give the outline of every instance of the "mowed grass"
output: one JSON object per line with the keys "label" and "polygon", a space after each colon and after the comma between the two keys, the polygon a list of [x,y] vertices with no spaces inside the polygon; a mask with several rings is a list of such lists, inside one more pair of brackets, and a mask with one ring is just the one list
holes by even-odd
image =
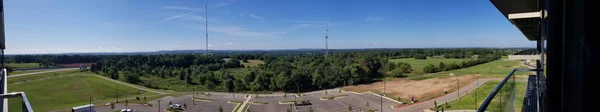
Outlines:
{"label": "mowed grass", "polygon": [[15,77],[9,77],[7,81],[8,84],[16,83],[18,82],[33,81],[41,79],[43,79],[57,77],[65,75],[71,75],[74,73],[78,73],[81,71],[77,70],[66,70],[68,71],[51,72],[38,74],[32,75],[23,76]]}
{"label": "mowed grass", "polygon": [[[452,73],[456,75],[467,75],[478,74],[482,74],[484,75],[479,77],[482,78],[503,78],[514,69],[517,68],[528,68],[523,66],[519,65],[520,61],[506,60],[496,60],[498,61],[494,61],[470,67],[464,68],[448,71],[444,71],[436,73],[432,75],[426,76],[422,76],[408,77],[412,80],[423,80],[436,77],[450,77],[449,74]],[[520,77],[524,76],[528,74],[527,72],[517,72],[514,74]]]}
{"label": "mowed grass", "polygon": [[16,68],[17,69],[23,69],[34,68],[38,68],[42,67],[38,64],[40,63],[8,63],[5,65]]}
{"label": "mowed grass", "polygon": [[470,60],[472,59],[454,59],[436,58],[429,57],[426,59],[422,59],[424,60],[411,58],[396,59],[392,59],[388,61],[396,63],[398,62],[402,62],[409,63],[411,66],[413,70],[413,73],[418,74],[422,74],[423,72],[423,68],[427,65],[432,64],[438,67],[440,62],[442,62],[446,64],[447,65],[453,62],[454,62],[457,64],[459,64],[464,61]]}
{"label": "mowed grass", "polygon": [[[72,73],[56,77],[38,80],[34,80],[27,82],[17,83],[8,85],[8,92],[25,92],[35,112],[36,111],[48,111],[69,108],[90,103],[90,96],[92,99],[92,103],[100,103],[115,100],[116,94],[116,84],[112,82],[93,76],[95,74],[87,72],[79,72],[75,73]],[[140,97],[152,95],[154,93],[147,92],[119,84],[118,91],[119,98],[140,96]],[[22,101],[18,98],[10,98],[9,111],[20,111]],[[143,95],[139,93],[143,91]]]}
{"label": "mowed grass", "polygon": [[[478,88],[476,93],[475,91],[467,94],[467,95],[462,97],[460,100],[449,102],[448,103],[451,107],[444,110],[478,110],[475,108],[478,108],[482,104],[485,99],[493,90],[500,82],[501,81],[489,81]],[[499,106],[500,98],[504,102],[509,101],[510,102],[514,101],[515,106],[515,111],[520,111],[522,107],[524,95],[525,95],[525,91],[527,84],[527,82],[515,82],[515,96],[516,96],[514,100],[507,98],[508,94],[507,92],[499,93],[496,96],[492,101],[488,107],[487,110],[492,111],[500,111],[499,108],[500,104]],[[502,88],[506,90],[502,90],[500,91],[505,91],[509,89],[505,86]],[[503,95],[502,99],[500,96],[500,95]],[[477,103],[475,103],[476,101],[475,101],[477,97]]]}
{"label": "mowed grass", "polygon": [[241,65],[244,65],[246,67],[258,67],[258,65],[266,63],[262,60],[246,60],[249,62],[247,63],[242,62],[242,60],[239,61],[243,64]]}

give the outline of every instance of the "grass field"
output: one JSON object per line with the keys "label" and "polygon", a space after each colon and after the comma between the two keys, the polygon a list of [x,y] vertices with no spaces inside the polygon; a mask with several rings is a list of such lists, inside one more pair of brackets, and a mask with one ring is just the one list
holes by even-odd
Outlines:
{"label": "grass field", "polygon": [[[506,60],[497,60],[499,61],[495,61],[470,67],[448,71],[439,72],[432,75],[426,76],[422,76],[408,77],[412,80],[422,80],[437,77],[449,77],[448,73],[449,74],[452,73],[456,75],[467,75],[478,74],[482,74],[485,76],[480,76],[480,78],[502,78],[506,76],[512,70],[516,68],[527,68],[523,66],[520,66],[518,61]],[[517,77],[518,76],[522,76],[528,74],[527,72],[516,72]]]}
{"label": "grass field", "polygon": [[35,80],[51,78],[66,75],[71,75],[74,73],[78,73],[81,71],[77,70],[66,70],[68,71],[53,72],[43,73],[41,74],[31,75],[16,77],[12,77],[8,78],[7,83],[10,84],[20,82],[31,81],[35,81]]}
{"label": "grass field", "polygon": [[265,62],[262,60],[248,60],[248,63],[241,62],[243,61],[241,59],[240,61],[242,64],[243,65],[246,67],[256,67],[260,64],[264,64]]}
{"label": "grass field", "polygon": [[[452,107],[444,110],[476,110],[483,102],[483,101],[499,83],[499,81],[491,81],[484,84],[477,89],[477,95],[475,95],[475,92],[468,93],[468,94],[460,99],[460,100],[449,102],[447,103]],[[516,93],[515,91],[516,96],[514,100],[516,106],[515,111],[519,111],[521,110],[527,82],[516,82]],[[493,111],[499,111],[498,105],[499,99],[506,100],[510,98],[501,98],[497,96],[502,94],[498,93],[496,97],[494,98],[492,103],[488,106],[488,110]],[[477,103],[475,103],[475,96],[477,96]]]}
{"label": "grass field", "polygon": [[16,68],[17,69],[21,69],[34,68],[38,68],[42,67],[38,64],[40,63],[8,63],[5,65]]}
{"label": "grass field", "polygon": [[438,67],[440,62],[442,62],[446,64],[449,64],[453,62],[459,64],[464,61],[470,60],[472,59],[452,59],[436,58],[428,57],[428,58],[423,60],[411,58],[396,59],[388,60],[391,62],[405,62],[410,64],[413,70],[413,73],[420,74],[424,73],[422,72],[423,68],[427,65],[432,64]]}
{"label": "grass field", "polygon": [[[115,83],[93,76],[95,74],[87,72],[78,72],[74,73],[68,73],[59,77],[48,78],[41,80],[34,80],[27,82],[21,83],[9,84],[8,92],[16,92],[21,91],[25,92],[30,102],[33,107],[34,111],[47,111],[59,109],[69,108],[82,105],[89,103],[91,96],[92,98],[92,103],[96,103],[107,102],[115,99],[116,95]],[[121,85],[119,87],[119,98],[130,97],[134,97],[138,95],[142,97],[151,95],[151,93]],[[20,99],[10,98],[10,111],[19,111],[21,108]],[[141,91],[143,94],[139,95]]]}

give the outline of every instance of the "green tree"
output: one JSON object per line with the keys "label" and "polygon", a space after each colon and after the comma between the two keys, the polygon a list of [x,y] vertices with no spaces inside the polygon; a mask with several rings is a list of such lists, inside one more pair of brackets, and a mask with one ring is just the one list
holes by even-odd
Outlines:
{"label": "green tree", "polygon": [[430,64],[428,65],[423,68],[423,72],[428,73],[433,73],[437,72],[437,67],[433,66],[435,65]]}
{"label": "green tree", "polygon": [[214,82],[213,82],[209,80],[207,80],[205,84],[205,86],[209,91],[214,89],[215,85]]}
{"label": "green tree", "polygon": [[390,75],[393,77],[405,77],[403,74],[405,73],[404,69],[400,68],[397,68],[393,70]]}
{"label": "green tree", "polygon": [[446,65],[442,62],[440,62],[438,68],[439,66],[439,71],[446,71],[447,70]]}

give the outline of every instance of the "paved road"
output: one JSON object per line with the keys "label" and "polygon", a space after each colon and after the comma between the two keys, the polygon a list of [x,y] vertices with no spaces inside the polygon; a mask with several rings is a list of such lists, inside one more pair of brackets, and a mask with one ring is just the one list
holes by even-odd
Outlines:
{"label": "paved road", "polygon": [[16,77],[25,76],[39,74],[53,72],[65,71],[70,70],[76,70],[80,68],[61,68],[59,69],[54,69],[43,71],[38,72],[26,73],[22,74],[14,75],[7,76],[7,78]]}
{"label": "paved road", "polygon": [[416,104],[409,105],[404,107],[397,108],[393,109],[396,111],[409,112],[416,112],[431,108],[435,107],[434,106],[434,101],[437,102],[438,105],[444,104],[446,102],[457,100],[459,96],[458,95],[461,97],[467,94],[464,93],[469,93],[475,89],[476,87],[480,86],[489,81],[495,79],[479,79],[479,83],[477,86],[477,81],[475,81],[459,89],[459,92],[456,91],[440,97],[426,101],[423,101]]}
{"label": "paved road", "polygon": [[241,104],[241,107],[239,107],[240,109],[239,108],[237,112],[244,112],[243,107],[246,107],[244,106],[248,105],[249,100],[253,97],[246,97],[245,101]]}

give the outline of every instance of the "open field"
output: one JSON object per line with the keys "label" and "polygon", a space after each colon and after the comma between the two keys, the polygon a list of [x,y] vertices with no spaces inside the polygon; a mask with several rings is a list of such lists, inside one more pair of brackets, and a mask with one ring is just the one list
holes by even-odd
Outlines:
{"label": "open field", "polygon": [[[491,81],[484,84],[477,89],[477,94],[475,95],[476,92],[472,92],[461,98],[460,100],[449,102],[448,103],[451,107],[444,110],[476,110],[483,102],[483,101],[500,82],[501,81]],[[515,83],[516,87],[516,91],[515,104],[516,106],[515,111],[520,111],[525,93],[526,85],[527,87],[527,82],[517,82]],[[488,106],[488,110],[497,110],[498,108],[498,101],[499,97],[496,97],[492,103]],[[475,103],[475,96],[477,96],[477,103]],[[507,98],[501,98],[504,99],[509,99]]]}
{"label": "open field", "polygon": [[[472,82],[476,79],[475,75],[465,75],[463,76],[457,76],[446,78],[433,78],[425,80],[417,81],[402,78],[398,78],[390,81],[386,81],[386,87],[387,91],[386,92],[389,97],[393,98],[397,98],[399,97],[404,100],[410,101],[413,96],[417,100],[423,101],[434,98],[433,96],[437,96],[447,91],[451,92],[457,88],[457,79],[459,82],[460,87],[464,86]],[[379,92],[383,93],[383,82],[378,82],[376,83],[354,86],[345,87],[344,90],[348,91],[361,92],[365,92],[369,91],[374,92]]]}
{"label": "open field", "polygon": [[[21,76],[15,77],[6,77],[8,78],[7,83],[10,84],[24,82],[33,81],[42,79],[46,79],[60,76],[67,75],[71,75],[74,73],[78,73],[81,71],[77,70],[65,70],[67,71],[51,72],[44,73],[32,75]],[[10,76],[14,76],[16,75],[12,75]]]}
{"label": "open field", "polygon": [[40,63],[8,63],[5,65],[16,68],[17,69],[26,69],[34,68],[38,68],[42,67],[38,64]]}
{"label": "open field", "polygon": [[436,67],[438,66],[440,62],[442,62],[446,64],[449,64],[453,62],[459,64],[464,61],[470,60],[472,59],[454,59],[436,58],[428,57],[428,58],[423,60],[419,59],[410,58],[396,59],[388,60],[391,62],[402,62],[409,63],[411,66],[413,70],[413,73],[418,73],[416,74],[423,73],[423,71],[422,71],[425,66],[431,64],[435,65]]}
{"label": "open field", "polygon": [[[25,92],[32,106],[35,111],[47,111],[68,108],[89,103],[91,96],[92,100],[92,103],[108,102],[115,99],[116,85],[114,82],[109,81],[93,76],[95,74],[87,72],[79,72],[71,73],[67,72],[60,75],[60,76],[37,80],[33,80],[24,82],[9,84],[8,92],[16,92],[21,91]],[[137,95],[142,96],[152,95],[153,93],[148,92],[121,85],[118,86],[119,91],[118,94],[120,98],[127,97],[133,97]],[[20,105],[21,101],[18,99],[10,99],[10,111],[17,111],[21,109]],[[12,77],[9,81],[13,80]],[[50,73],[51,76],[54,73]],[[36,74],[31,76],[37,76]],[[29,77],[28,75],[23,77]]]}
{"label": "open field", "polygon": [[260,64],[264,64],[265,62],[262,60],[248,60],[248,63],[241,62],[243,61],[241,59],[240,61],[242,64],[243,65],[246,67],[256,67]]}
{"label": "open field", "polygon": [[[523,66],[519,65],[520,61],[501,60],[497,60],[499,61],[495,61],[470,67],[448,71],[439,72],[432,75],[424,76],[419,76],[411,77],[408,79],[415,80],[423,80],[436,77],[449,77],[448,73],[449,74],[452,73],[456,75],[464,75],[481,74],[483,75],[479,78],[502,78],[507,75],[510,71],[516,68],[528,68]],[[528,72],[516,72],[515,76],[516,75],[519,77],[525,76]]]}

